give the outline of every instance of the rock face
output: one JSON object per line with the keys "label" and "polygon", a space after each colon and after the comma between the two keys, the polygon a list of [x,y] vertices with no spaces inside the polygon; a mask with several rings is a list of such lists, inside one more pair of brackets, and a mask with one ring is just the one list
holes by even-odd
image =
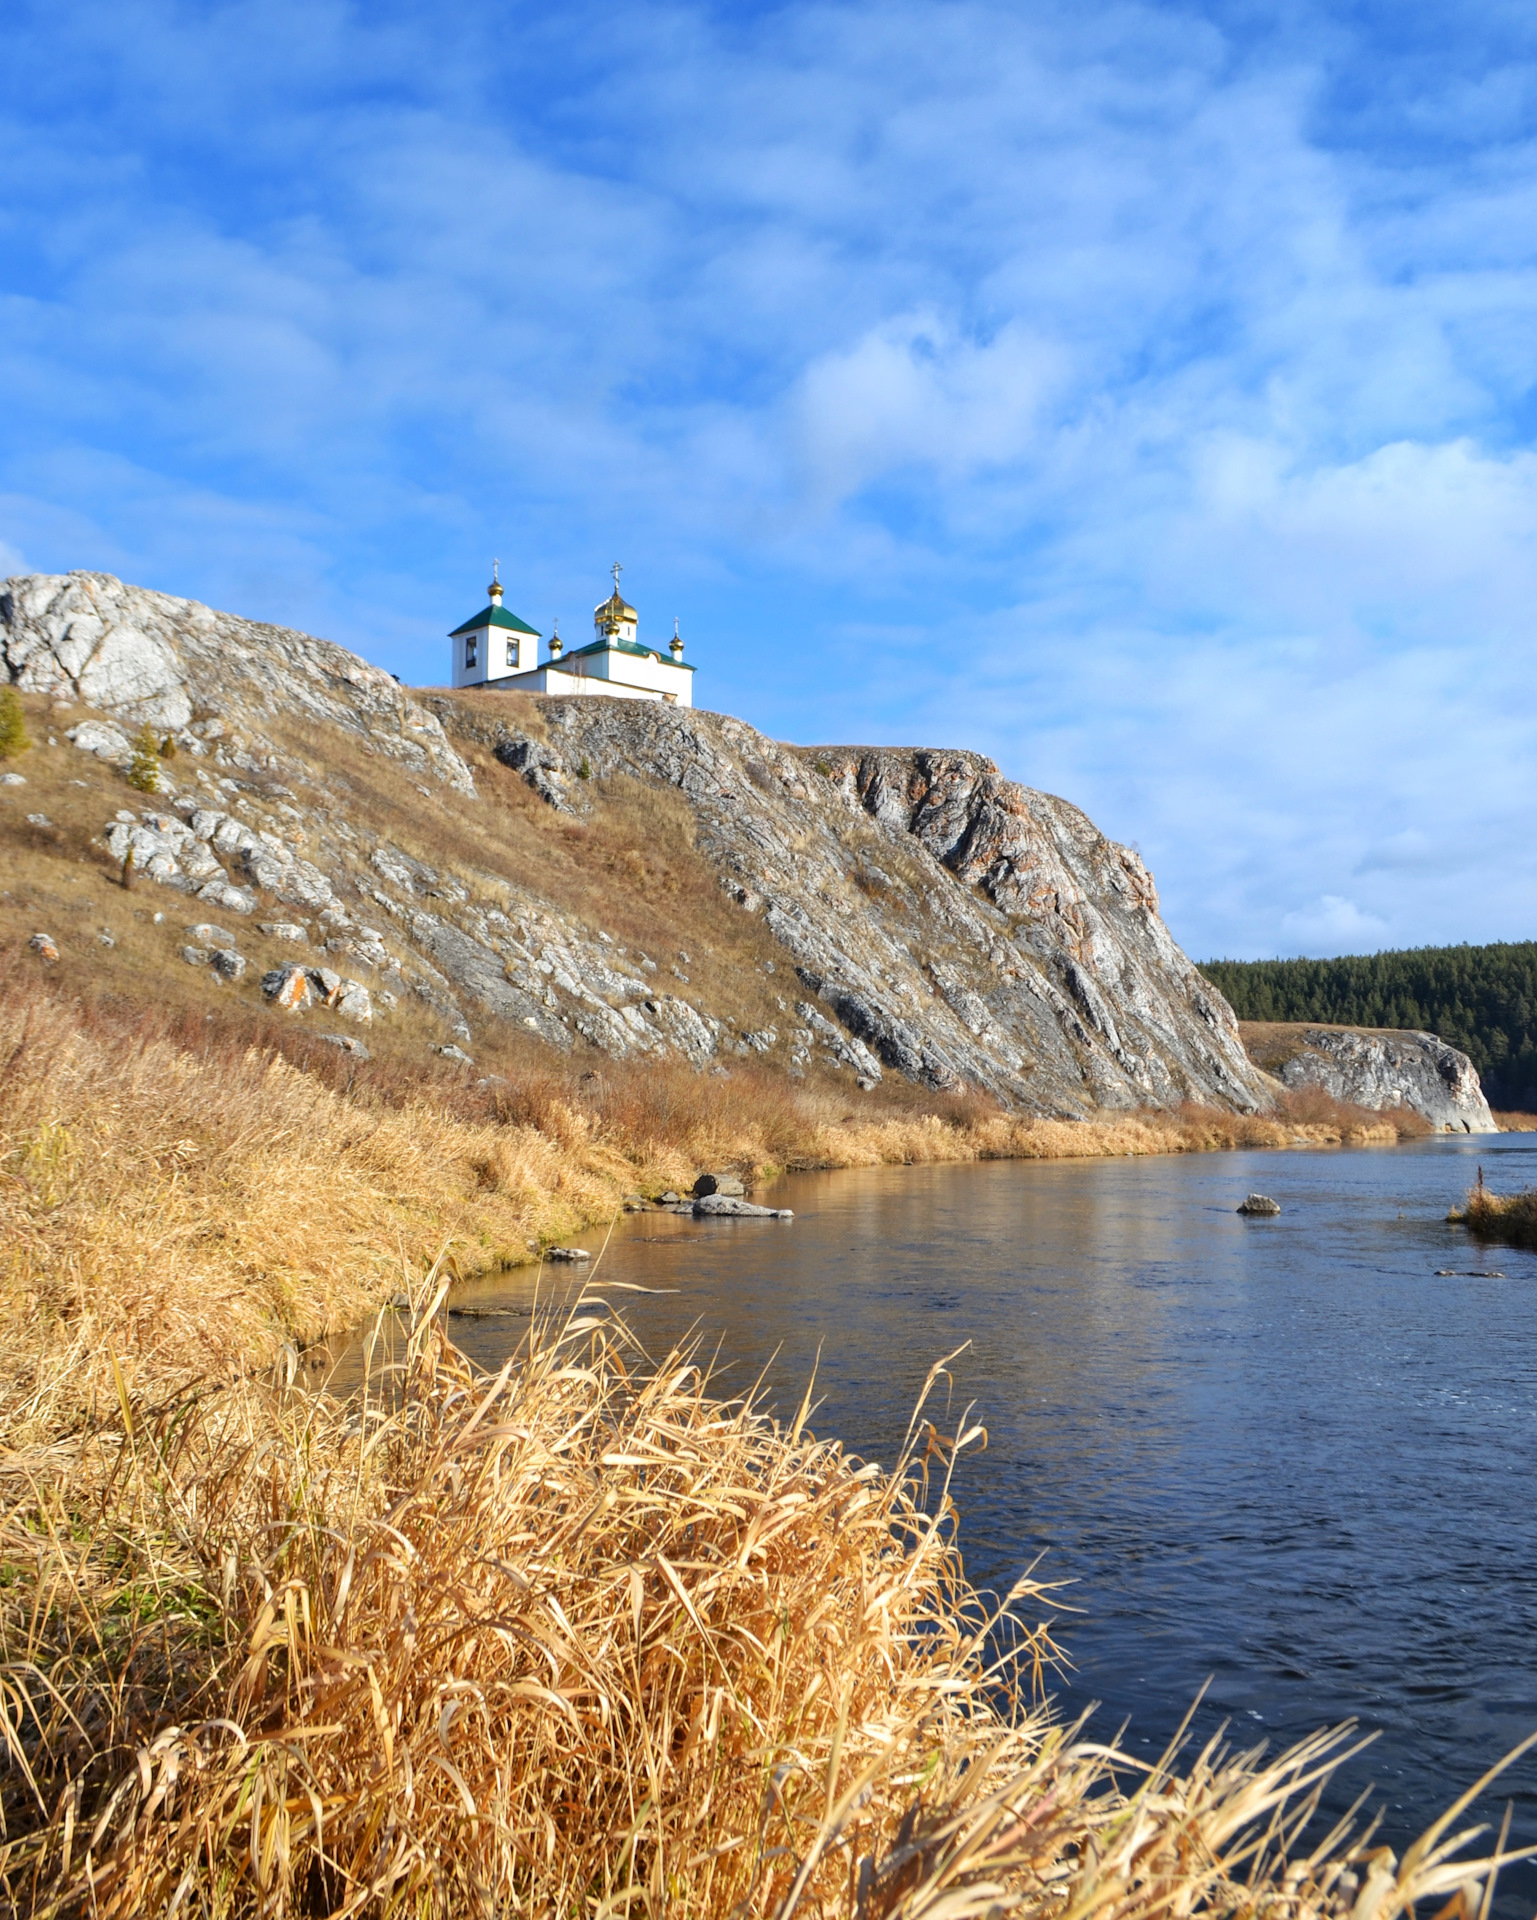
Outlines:
{"label": "rock face", "polygon": [[[990,760],[959,750],[785,747],[732,718],[641,702],[415,694],[334,644],[85,573],[12,579],[0,587],[0,660],[13,683],[95,711],[73,719],[74,748],[117,765],[133,729],[147,721],[179,743],[161,794],[103,824],[103,845],[144,880],[194,896],[204,917],[231,916],[318,948],[361,980],[294,965],[232,987],[301,1011],[320,1002],[357,1023],[386,1017],[402,993],[427,1001],[466,1049],[475,1027],[506,1023],[565,1053],[585,1045],[615,1057],[674,1059],[713,1072],[738,1060],[842,1076],[853,1092],[893,1072],[937,1089],[982,1089],[1020,1111],[1063,1116],[1192,1100],[1248,1110],[1269,1106],[1275,1085],[1245,1054],[1231,1010],[1180,951],[1160,917],[1153,880],[1137,854],[1106,839],[1075,806],[1005,780]],[[429,864],[346,813],[346,785],[325,771],[340,747],[383,758],[395,812],[483,806],[458,742],[485,750],[527,786],[554,832],[580,839],[598,787],[619,777],[673,792],[692,814],[693,849],[740,912],[756,919],[779,1013],[739,1020],[719,984],[712,1002],[689,980],[687,953],[665,970],[509,872]],[[199,937],[198,951],[236,944]]]}
{"label": "rock face", "polygon": [[1300,1048],[1279,1066],[1279,1078],[1291,1089],[1318,1087],[1338,1099],[1378,1111],[1403,1106],[1420,1113],[1440,1131],[1460,1133],[1497,1132],[1477,1074],[1468,1056],[1431,1034],[1411,1031],[1368,1031],[1306,1027],[1296,1030]]}
{"label": "rock face", "polygon": [[1190,1099],[1249,1109],[1269,1105],[1270,1091],[1240,1045],[1232,1010],[1183,955],[1160,918],[1153,879],[1136,853],[1107,840],[1075,806],[1004,780],[990,760],[964,751],[783,747],[730,718],[641,703],[555,700],[541,704],[549,739],[526,744],[510,714],[495,751],[554,806],[582,811],[581,770],[673,785],[687,797],[699,821],[699,845],[742,910],[759,916],[784,948],[805,991],[788,1020],[792,1053],[825,1052],[871,1083],[887,1068],[936,1087],[982,1086],[1016,1107],[1078,1116],[1095,1107],[1165,1106]]}
{"label": "rock face", "polygon": [[[86,703],[129,727],[186,728],[201,710],[224,714],[235,704],[253,713],[283,709],[357,734],[422,777],[431,776],[468,793],[473,787],[468,768],[448,742],[436,717],[408,696],[389,674],[330,642],[212,610],[198,603],[132,587],[107,574],[76,572],[61,576],[27,575],[0,583],[0,655],[8,678],[21,689]],[[128,741],[120,729],[93,729],[88,749],[110,759],[127,753]]]}

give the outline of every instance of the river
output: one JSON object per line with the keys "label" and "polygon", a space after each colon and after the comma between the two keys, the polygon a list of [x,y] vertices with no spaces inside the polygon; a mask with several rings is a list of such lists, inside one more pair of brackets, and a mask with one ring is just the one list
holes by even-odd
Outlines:
{"label": "river", "polygon": [[[1099,1701],[1092,1728],[1149,1754],[1162,1746],[1208,1678],[1198,1732],[1226,1718],[1240,1737],[1281,1743],[1348,1716],[1380,1735],[1331,1796],[1336,1806],[1372,1780],[1387,1840],[1399,1849],[1537,1719],[1537,1254],[1479,1248],[1443,1218],[1483,1164],[1497,1189],[1537,1184],[1537,1136],[1516,1135],[1375,1149],[902,1168],[787,1177],[754,1197],[796,1210],[793,1223],[631,1215],[616,1226],[593,1280],[669,1291],[609,1294],[653,1353],[697,1330],[739,1389],[765,1368],[772,1397],[793,1409],[815,1365],[820,1404],[812,1424],[868,1458],[892,1459],[930,1363],[961,1344],[944,1429],[969,1402],[989,1430],[988,1450],[965,1457],[955,1486],[970,1577],[998,1587],[1042,1554],[1040,1577],[1065,1582],[1056,1633],[1073,1662],[1053,1688],[1067,1715]],[[1515,1800],[1513,1836],[1537,1846],[1537,1765],[1530,1755],[1496,1791],[1492,1812]],[[455,1339],[486,1365],[500,1363],[519,1321],[454,1319]],[[527,1304],[534,1282],[527,1271],[465,1289],[465,1305]],[[1523,1867],[1502,1880],[1502,1912],[1531,1914],[1537,1875]],[[1282,1202],[1279,1219],[1241,1219],[1234,1207],[1253,1188]],[[542,1288],[570,1289],[572,1269],[545,1268]]]}

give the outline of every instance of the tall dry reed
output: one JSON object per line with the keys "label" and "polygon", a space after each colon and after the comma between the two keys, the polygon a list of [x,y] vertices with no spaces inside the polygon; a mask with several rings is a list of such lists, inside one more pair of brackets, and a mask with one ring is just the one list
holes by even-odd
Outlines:
{"label": "tall dry reed", "polygon": [[608,1319],[589,1310],[541,1328],[494,1379],[476,1373],[441,1332],[442,1289],[416,1319],[400,1364],[361,1405],[246,1385],[155,1408],[124,1391],[117,1417],[48,1460],[11,1461],[0,1533],[7,1773],[0,1883],[15,1910],[34,1916],[482,1915],[927,1916],[932,1920],[1021,1912],[1093,1920],[1201,1913],[1381,1920],[1451,1893],[1454,1914],[1487,1918],[1493,1878],[1448,1817],[1400,1861],[1364,1837],[1309,1828],[1323,1782],[1354,1745],[1350,1728],[1332,1729],[1274,1759],[1221,1744],[1148,1766],[1053,1720],[1031,1693],[1050,1648],[1031,1581],[1014,1590],[1012,1654],[998,1656],[997,1612],[964,1581],[946,1476],[976,1428],[942,1439],[918,1418],[892,1472],[856,1460],[756,1405],[719,1398],[691,1352],[651,1365]]}
{"label": "tall dry reed", "polygon": [[1481,1167],[1475,1186],[1470,1189],[1462,1207],[1448,1213],[1449,1222],[1466,1226],[1477,1238],[1518,1247],[1537,1247],[1537,1189],[1529,1188],[1510,1195],[1499,1195],[1486,1186]]}

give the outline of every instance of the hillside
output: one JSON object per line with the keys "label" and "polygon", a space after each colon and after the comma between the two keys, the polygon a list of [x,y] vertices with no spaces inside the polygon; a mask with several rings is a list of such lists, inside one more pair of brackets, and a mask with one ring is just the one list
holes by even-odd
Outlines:
{"label": "hillside", "polygon": [[[990,761],[964,751],[786,747],[727,717],[641,703],[413,692],[341,647],[89,573],[12,579],[0,594],[0,652],[39,743],[0,800],[13,879],[0,899],[0,935],[13,951],[39,933],[129,994],[210,1007],[242,1000],[303,1024],[339,1050],[431,1066],[478,1057],[672,1062],[705,1072],[753,1067],[811,1087],[985,1095],[1020,1114],[1069,1118],[1194,1102],[1245,1112],[1268,1106],[1273,1090],[1244,1054],[1232,1013],[1172,941],[1145,866],[1064,801],[1006,782]],[[135,795],[124,782],[132,731],[147,721],[168,746],[158,795]],[[129,855],[138,880],[132,900],[117,885]]]}
{"label": "hillside", "polygon": [[1242,1021],[1295,1023],[1432,1032],[1470,1057],[1490,1102],[1499,1109],[1537,1109],[1537,941],[1394,951],[1326,960],[1209,961],[1200,970],[1229,1001]]}

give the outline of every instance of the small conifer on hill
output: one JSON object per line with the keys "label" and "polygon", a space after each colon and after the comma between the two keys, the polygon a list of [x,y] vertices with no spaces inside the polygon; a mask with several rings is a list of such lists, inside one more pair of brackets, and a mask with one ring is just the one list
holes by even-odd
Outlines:
{"label": "small conifer on hill", "polygon": [[8,684],[0,688],[0,760],[14,758],[26,751],[32,744],[27,732],[22,707],[14,687]]}
{"label": "small conifer on hill", "polygon": [[160,784],[160,742],[155,730],[146,722],[135,736],[132,744],[133,754],[127,777],[129,785],[139,791],[151,794],[158,792]]}

